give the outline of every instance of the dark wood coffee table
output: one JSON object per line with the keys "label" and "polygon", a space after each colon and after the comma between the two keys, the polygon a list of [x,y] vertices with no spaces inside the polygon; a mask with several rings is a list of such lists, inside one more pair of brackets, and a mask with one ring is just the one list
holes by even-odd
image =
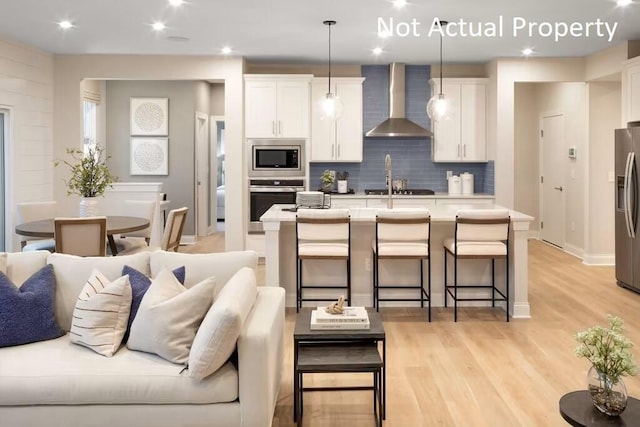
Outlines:
{"label": "dark wood coffee table", "polygon": [[628,398],[626,410],[619,416],[615,417],[609,416],[601,412],[594,406],[590,395],[587,390],[569,392],[560,398],[559,405],[560,413],[563,419],[573,426],[578,427],[625,427],[640,426],[640,400],[630,397]]}
{"label": "dark wood coffee table", "polygon": [[[297,316],[294,333],[294,421],[301,425],[303,409],[303,391],[364,390],[372,390],[374,407],[378,425],[382,426],[382,420],[386,418],[386,350],[385,333],[380,314],[369,309],[370,330],[310,330],[311,308],[303,308]],[[303,387],[303,374],[308,373],[355,373],[361,373],[365,372],[373,374],[373,386],[337,387]],[[382,355],[378,349],[378,343],[382,343]]]}

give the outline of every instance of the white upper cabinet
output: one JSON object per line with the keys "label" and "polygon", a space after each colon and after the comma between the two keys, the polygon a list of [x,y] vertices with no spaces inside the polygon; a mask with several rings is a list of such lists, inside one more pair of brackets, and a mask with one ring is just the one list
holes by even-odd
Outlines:
{"label": "white upper cabinet", "polygon": [[311,75],[245,75],[245,138],[309,138],[309,104]]}
{"label": "white upper cabinet", "polygon": [[623,112],[623,121],[622,125],[626,126],[627,122],[636,121],[640,121],[640,57],[628,61],[625,63],[622,74],[622,90]]}
{"label": "white upper cabinet", "polygon": [[[443,92],[448,103],[449,113],[447,117],[437,122],[432,122],[432,130],[434,134],[432,141],[432,158],[434,162],[487,162],[486,146],[487,134],[487,95],[488,79],[480,78],[468,78],[462,79],[448,78],[443,80]],[[439,80],[434,79],[430,81],[432,88],[432,95],[440,93]]]}
{"label": "white upper cabinet", "polygon": [[363,111],[362,86],[363,78],[331,78],[331,91],[340,98],[343,104],[343,114],[337,121],[321,120],[320,108],[321,102],[325,97],[328,89],[328,78],[314,78],[312,84],[311,161],[361,162],[363,158]]}

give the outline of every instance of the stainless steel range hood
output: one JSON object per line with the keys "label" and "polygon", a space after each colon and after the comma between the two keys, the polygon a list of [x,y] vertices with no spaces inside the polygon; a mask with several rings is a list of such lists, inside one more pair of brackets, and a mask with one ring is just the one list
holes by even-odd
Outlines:
{"label": "stainless steel range hood", "polygon": [[405,64],[392,63],[390,66],[390,78],[389,99],[390,117],[366,133],[366,137],[431,137],[433,133],[410,120],[405,118]]}

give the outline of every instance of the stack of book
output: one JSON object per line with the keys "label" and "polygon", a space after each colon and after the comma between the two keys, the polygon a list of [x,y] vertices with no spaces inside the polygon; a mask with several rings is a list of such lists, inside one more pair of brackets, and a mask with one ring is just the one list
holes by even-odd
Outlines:
{"label": "stack of book", "polygon": [[370,329],[370,324],[367,312],[364,307],[345,307],[343,313],[339,314],[333,314],[326,312],[325,307],[321,307],[312,311],[310,329],[313,330],[366,330]]}

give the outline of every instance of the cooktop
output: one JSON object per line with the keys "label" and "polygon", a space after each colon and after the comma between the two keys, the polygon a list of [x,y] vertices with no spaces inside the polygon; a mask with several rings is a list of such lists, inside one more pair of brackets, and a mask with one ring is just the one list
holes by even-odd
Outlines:
{"label": "cooktop", "polygon": [[[406,190],[393,190],[391,194],[398,195],[435,195],[434,191],[429,189],[408,189]],[[364,189],[365,195],[388,195],[388,189]]]}

